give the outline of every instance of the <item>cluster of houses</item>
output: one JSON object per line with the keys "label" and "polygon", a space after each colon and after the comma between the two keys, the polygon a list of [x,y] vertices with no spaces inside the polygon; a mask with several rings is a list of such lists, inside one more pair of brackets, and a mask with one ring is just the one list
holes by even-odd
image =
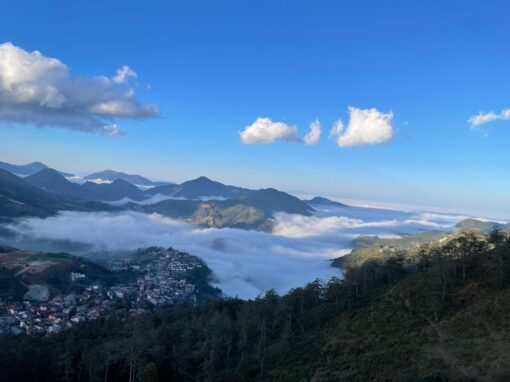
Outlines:
{"label": "cluster of houses", "polygon": [[[83,321],[96,319],[116,309],[127,309],[131,315],[139,315],[155,309],[160,309],[179,302],[185,302],[196,303],[198,290],[197,286],[186,279],[190,272],[206,265],[199,259],[186,253],[168,249],[155,248],[146,256],[125,262],[126,269],[137,273],[136,281],[124,284],[118,284],[108,287],[93,283],[79,292],[73,292],[66,295],[58,295],[46,302],[39,302],[27,300],[19,301],[12,301],[5,304],[7,313],[0,316],[0,333],[19,334],[48,335],[57,333]],[[83,280],[87,276],[73,272],[70,276],[72,281]]]}

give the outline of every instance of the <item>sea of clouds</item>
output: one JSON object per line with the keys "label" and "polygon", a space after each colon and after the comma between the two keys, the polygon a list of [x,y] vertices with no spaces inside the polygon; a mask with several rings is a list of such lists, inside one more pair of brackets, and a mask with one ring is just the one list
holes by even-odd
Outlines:
{"label": "sea of clouds", "polygon": [[126,197],[116,201],[111,202],[107,202],[108,204],[116,206],[122,206],[131,203],[141,205],[151,205],[156,204],[162,201],[169,200],[195,200],[206,201],[217,200],[222,201],[228,199],[221,196],[206,196],[200,197],[196,199],[190,199],[182,197],[174,197],[158,193],[146,199],[139,201],[134,200]]}
{"label": "sea of clouds", "polygon": [[372,208],[352,207],[316,207],[317,212],[311,216],[292,215],[281,213],[275,215],[275,227],[273,233],[226,228],[219,229],[213,228],[205,229],[156,214],[146,214],[129,211],[118,213],[100,212],[96,213],[62,212],[57,216],[44,219],[36,218],[21,219],[7,227],[15,233],[7,244],[25,248],[44,250],[63,250],[80,255],[103,253],[130,250],[154,245],[174,248],[185,251],[202,258],[213,271],[215,283],[226,295],[253,298],[273,288],[282,293],[318,278],[326,280],[332,277],[341,277],[341,272],[331,266],[331,260],[350,252],[352,240],[360,235],[377,235],[383,237],[396,237],[431,230],[453,230],[456,223],[466,217],[422,212],[407,212]]}

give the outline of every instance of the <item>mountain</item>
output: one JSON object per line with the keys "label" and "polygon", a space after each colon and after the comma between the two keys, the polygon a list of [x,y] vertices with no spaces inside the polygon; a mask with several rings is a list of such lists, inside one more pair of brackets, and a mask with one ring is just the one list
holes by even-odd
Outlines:
{"label": "mountain", "polygon": [[[17,165],[11,164],[4,162],[0,162],[0,169],[8,171],[16,175],[26,177],[24,176],[29,176],[34,174],[49,167],[40,162],[34,162],[24,165]],[[61,172],[62,175],[67,176],[72,176],[72,174]]]}
{"label": "mountain", "polygon": [[44,217],[49,216],[57,212],[60,205],[57,197],[33,186],[27,182],[8,171],[0,169],[0,217],[5,218],[11,218],[27,216],[35,216]]}
{"label": "mountain", "polygon": [[137,186],[150,187],[161,186],[169,184],[169,182],[155,182],[148,179],[142,176],[134,174],[128,174],[111,170],[105,170],[103,171],[94,173],[89,175],[85,177],[86,180],[90,180],[92,181],[98,179],[105,181],[113,182],[116,180],[122,180]]}
{"label": "mountain", "polygon": [[420,258],[420,249],[426,246],[438,247],[443,248],[449,243],[460,238],[475,238],[481,240],[485,240],[485,234],[478,229],[470,228],[463,228],[455,232],[446,232],[433,230],[397,238],[380,238],[377,236],[360,236],[351,242],[354,249],[348,254],[335,259],[331,265],[344,269],[356,267],[360,267],[365,263],[376,260],[385,260],[395,255],[395,253],[401,252],[405,253],[406,259],[412,262]]}
{"label": "mountain", "polygon": [[250,193],[246,195],[229,200],[229,202],[237,204],[243,204],[254,207],[261,210],[269,216],[271,216],[276,212],[283,212],[291,214],[299,214],[309,216],[315,210],[310,205],[296,197],[281,191],[271,188],[250,192]]}
{"label": "mountain", "polygon": [[146,190],[145,193],[150,196],[152,196],[160,194],[170,196],[172,196],[176,189],[176,188],[180,186],[176,184],[169,184],[167,185],[157,186]]}
{"label": "mountain", "polygon": [[101,203],[91,202],[60,196],[46,191],[33,185],[25,180],[5,170],[0,170],[0,220],[8,220],[13,218],[30,216],[47,217],[55,214],[61,210],[74,210],[87,211],[114,210],[111,206],[105,205]]}
{"label": "mountain", "polygon": [[134,200],[142,200],[146,198],[144,194],[139,188],[132,184],[122,180],[116,180],[111,183],[99,184],[91,182],[87,182],[81,185],[76,184],[69,181],[57,171],[52,169],[46,168],[33,175],[26,178],[29,183],[42,189],[53,193],[70,197],[98,201],[115,201],[127,198]]}
{"label": "mountain", "polygon": [[348,206],[342,203],[334,201],[331,200],[323,197],[322,197],[317,196],[312,199],[308,200],[306,200],[307,203],[311,205],[326,206],[347,207],[349,207]]}
{"label": "mountain", "polygon": [[272,219],[275,212],[285,212],[291,214],[299,214],[309,216],[314,211],[311,206],[299,199],[286,193],[272,189],[265,189],[256,191],[250,191],[245,195],[224,200],[210,200],[206,201],[186,199],[182,200],[174,199],[165,200],[154,204],[142,206],[132,203],[124,207],[147,213],[158,213],[175,219],[179,219],[194,224],[219,228],[228,227],[244,229],[256,229],[271,232],[274,223]]}
{"label": "mountain", "polygon": [[[22,209],[19,203],[26,203],[15,198],[20,192],[14,192],[8,197],[4,197],[4,205],[9,204],[9,215],[18,216],[15,210],[20,210],[20,216],[49,216],[62,209],[74,210],[92,208],[96,210],[103,208],[108,209],[108,205],[100,204],[85,208],[82,204],[93,202],[110,202],[129,199],[135,202],[123,204],[123,208],[149,213],[159,213],[165,216],[208,227],[232,227],[244,229],[256,229],[271,231],[273,224],[273,215],[277,212],[310,216],[314,210],[312,206],[301,200],[284,192],[269,188],[255,191],[227,185],[202,177],[176,185],[166,185],[155,187],[144,192],[128,181],[117,179],[110,183],[101,183],[88,182],[81,184],[72,183],[56,170],[45,167],[38,172],[22,179],[9,173],[11,180],[30,188],[33,195],[28,200],[37,203],[33,210],[28,208],[29,204]],[[156,194],[165,194],[175,198],[152,204],[141,205],[136,203]],[[218,198],[215,200],[199,200],[202,198]],[[37,201],[44,196],[46,202]]]}
{"label": "mountain", "polygon": [[134,200],[142,200],[146,198],[143,192],[136,186],[126,181],[120,179],[107,184],[98,184],[91,182],[86,182],[80,186],[80,191],[83,198],[104,201],[117,201],[126,198]]}
{"label": "mountain", "polygon": [[211,198],[217,197],[227,199],[224,204],[219,201],[214,201],[216,205],[226,208],[241,204],[259,209],[269,216],[276,212],[280,211],[290,213],[309,215],[313,212],[313,208],[305,202],[295,197],[283,192],[270,188],[256,191],[234,186],[226,185],[203,176],[186,182],[179,185],[171,185],[156,187],[145,192],[150,195],[163,194],[178,198],[192,199]]}
{"label": "mountain", "polygon": [[25,180],[33,185],[49,192],[55,193],[57,194],[75,197],[81,197],[80,185],[73,183],[68,180],[60,173],[54,169],[44,168],[38,172],[25,178]]}
{"label": "mountain", "polygon": [[157,213],[169,217],[185,221],[189,223],[210,227],[222,228],[227,227],[243,229],[257,229],[267,231],[271,231],[272,225],[268,215],[256,207],[242,204],[230,203],[227,201],[216,201],[218,200],[204,202],[199,200],[171,200],[162,201],[156,204],[142,206],[133,204],[128,208],[147,213]]}
{"label": "mountain", "polygon": [[233,186],[225,185],[219,182],[211,180],[207,177],[201,176],[201,177],[185,182],[179,185],[171,185],[156,187],[146,192],[152,195],[160,194],[189,199],[196,199],[212,197],[230,198],[248,194],[253,191],[246,189]]}
{"label": "mountain", "polygon": [[470,219],[465,219],[456,224],[456,228],[467,228],[478,229],[486,233],[490,232],[494,229],[498,229],[510,232],[510,223],[504,224],[496,222],[490,221],[484,221],[468,218]]}

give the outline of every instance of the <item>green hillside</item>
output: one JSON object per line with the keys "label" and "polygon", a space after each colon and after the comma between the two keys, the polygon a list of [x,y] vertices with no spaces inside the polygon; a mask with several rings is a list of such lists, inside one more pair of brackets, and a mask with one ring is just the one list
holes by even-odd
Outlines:
{"label": "green hillside", "polygon": [[510,223],[502,223],[490,221],[473,219],[469,219],[465,219],[458,223],[456,227],[461,229],[466,228],[477,229],[482,231],[488,233],[494,229],[500,229],[510,233]]}
{"label": "green hillside", "polygon": [[429,231],[418,234],[406,236],[399,238],[380,238],[376,236],[361,236],[354,240],[352,243],[355,248],[348,254],[338,258],[333,261],[333,266],[341,268],[353,268],[362,266],[365,262],[373,260],[385,260],[397,254],[400,254],[410,261],[416,261],[424,248],[431,247],[439,247],[448,249],[448,243],[457,238],[472,235],[481,239],[485,238],[483,234],[479,229],[466,228],[456,232]]}
{"label": "green hillside", "polygon": [[202,201],[198,200],[179,200],[175,199],[165,200],[155,204],[143,206],[132,203],[125,206],[127,208],[148,213],[158,213],[173,218],[204,226],[221,228],[226,227],[271,231],[273,214],[279,211],[307,215],[311,214],[312,208],[302,201],[288,194],[274,190],[258,190],[247,196],[225,200]]}
{"label": "green hillside", "polygon": [[[67,293],[74,287],[100,281],[106,284],[116,276],[101,266],[78,257],[63,253],[49,253],[26,251],[5,247],[0,247],[0,297],[7,298],[11,296],[20,298],[30,285],[41,285],[47,288],[52,296]],[[72,284],[71,279],[71,272],[77,272],[86,276],[85,281]]]}

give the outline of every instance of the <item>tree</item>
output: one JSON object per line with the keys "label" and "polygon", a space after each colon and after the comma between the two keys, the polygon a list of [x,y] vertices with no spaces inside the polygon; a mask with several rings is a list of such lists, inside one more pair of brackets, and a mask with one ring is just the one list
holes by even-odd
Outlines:
{"label": "tree", "polygon": [[144,382],[158,382],[159,380],[158,370],[156,364],[153,362],[149,362],[144,368],[141,377],[141,381]]}

